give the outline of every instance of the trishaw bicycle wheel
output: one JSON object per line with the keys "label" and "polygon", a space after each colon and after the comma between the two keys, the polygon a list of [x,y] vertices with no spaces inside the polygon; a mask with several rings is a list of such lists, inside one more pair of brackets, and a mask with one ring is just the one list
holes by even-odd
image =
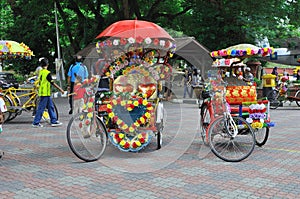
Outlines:
{"label": "trishaw bicycle wheel", "polygon": [[269,136],[269,127],[264,127],[262,128],[258,128],[254,129],[256,144],[256,145],[260,147],[264,145],[267,141]]}
{"label": "trishaw bicycle wheel", "polygon": [[249,156],[252,152],[254,148],[255,144],[255,136],[252,128],[246,120],[240,117],[232,117],[235,123],[238,127],[238,134],[234,137],[229,134],[227,129],[231,129],[228,121],[223,117],[219,117],[211,123],[211,124],[208,128],[209,144],[212,151],[216,156],[225,161],[232,162],[238,162],[243,160]]}
{"label": "trishaw bicycle wheel", "polygon": [[208,142],[206,134],[207,130],[208,127],[211,121],[210,114],[208,109],[208,105],[204,103],[203,103],[201,107],[200,114],[200,129],[201,137],[203,141],[204,144],[207,145],[208,145]]}
{"label": "trishaw bicycle wheel", "polygon": [[99,159],[103,154],[105,150],[107,143],[107,131],[105,126],[101,120],[97,117],[95,113],[80,112],[73,116],[70,120],[67,127],[67,141],[71,150],[78,158],[87,162],[95,161]]}
{"label": "trishaw bicycle wheel", "polygon": [[[299,90],[295,93],[295,97],[299,99],[300,99],[300,90]],[[300,101],[297,100],[295,101],[298,106],[300,107]]]}

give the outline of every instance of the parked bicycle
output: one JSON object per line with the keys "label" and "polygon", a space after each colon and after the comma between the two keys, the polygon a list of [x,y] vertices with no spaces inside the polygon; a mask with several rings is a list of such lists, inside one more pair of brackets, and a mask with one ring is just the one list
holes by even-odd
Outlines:
{"label": "parked bicycle", "polygon": [[[4,113],[5,115],[5,123],[14,119],[19,115],[21,115],[23,111],[30,112],[34,113],[36,111],[39,100],[37,83],[33,87],[29,88],[16,88],[12,87],[5,89],[1,90],[0,95],[4,100],[8,111]],[[45,110],[42,117],[44,121],[49,122],[50,122],[50,119],[47,108]],[[56,105],[53,102],[54,106],[54,110],[56,114],[57,118],[58,118],[58,113]]]}
{"label": "parked bicycle", "polygon": [[267,98],[270,102],[270,108],[272,109],[276,109],[280,106],[283,106],[283,102],[284,103],[289,101],[290,103],[294,101],[295,101],[298,106],[300,107],[300,91],[298,87],[296,91],[294,97],[292,94],[291,96],[292,89],[294,86],[287,81],[289,80],[285,77],[282,77],[280,82],[277,87],[276,87],[267,94]]}

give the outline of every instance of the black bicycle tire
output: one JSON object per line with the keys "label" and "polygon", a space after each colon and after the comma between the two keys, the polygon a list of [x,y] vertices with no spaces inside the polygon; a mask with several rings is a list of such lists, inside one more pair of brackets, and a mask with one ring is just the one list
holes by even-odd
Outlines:
{"label": "black bicycle tire", "polygon": [[104,134],[102,137],[104,141],[103,142],[102,149],[98,155],[99,156],[97,156],[93,158],[89,158],[85,157],[80,153],[78,152],[76,148],[72,142],[71,135],[71,131],[72,123],[73,123],[75,118],[79,116],[77,115],[84,114],[88,114],[85,112],[80,112],[82,113],[78,113],[73,116],[72,117],[69,122],[67,128],[67,133],[66,131],[67,136],[67,140],[69,147],[75,156],[82,160],[86,162],[92,162],[97,160],[102,156],[104,152],[108,141],[107,132],[106,128],[104,124],[99,118],[95,116],[97,122],[101,127],[102,131],[103,129],[104,131],[105,136]]}
{"label": "black bicycle tire", "polygon": [[[267,141],[269,136],[269,132],[270,128],[268,127],[263,127],[262,129],[258,129],[254,130],[256,143],[257,146],[262,147]],[[258,130],[262,130],[265,129],[265,131],[262,141],[258,140],[257,132]]]}
{"label": "black bicycle tire", "polygon": [[[206,129],[203,125],[204,123],[205,114],[208,114],[210,117],[208,109],[208,105],[204,103],[202,103],[202,105],[200,109],[200,132],[202,140],[204,144],[205,145],[209,145],[209,144],[206,137],[206,132],[209,125],[208,123],[208,125]],[[208,122],[210,123],[212,121]]]}
{"label": "black bicycle tire", "polygon": [[[270,91],[269,91],[267,95],[267,99],[269,100],[270,104],[270,108],[273,109],[277,109],[279,107],[280,103],[281,103],[283,102],[279,101],[278,100],[279,91],[277,90],[272,90]],[[275,95],[275,100],[274,98]]]}
{"label": "black bicycle tire", "polygon": [[[226,157],[217,151],[216,147],[213,145],[212,138],[212,128],[213,130],[215,125],[216,126],[218,122],[223,121],[224,121],[224,117],[222,116],[213,121],[209,127],[209,144],[212,152],[219,158],[227,162],[239,162],[247,158],[253,151],[256,143],[255,138],[255,136],[252,128],[250,125],[244,118],[240,117],[233,117],[234,120],[237,119],[241,121],[243,121],[243,125],[247,125],[247,133],[248,131],[250,132],[251,140],[251,146],[247,152],[243,155],[242,156],[237,158],[233,158],[229,159],[230,158]],[[237,145],[237,144],[233,144],[233,148],[238,146]],[[229,133],[226,133],[227,137],[229,137],[228,134]],[[224,144],[227,146],[229,146],[229,144]],[[239,133],[238,135],[242,135],[242,132],[241,134]],[[224,150],[220,151],[223,152],[224,152]],[[232,140],[232,138],[229,139]],[[234,139],[236,139],[235,137]],[[234,154],[236,154],[235,152]]]}
{"label": "black bicycle tire", "polygon": [[[300,99],[300,90],[299,90],[295,93],[295,97],[299,99]],[[300,107],[300,101],[296,100],[295,99],[296,104]]]}
{"label": "black bicycle tire", "polygon": [[[13,113],[9,111],[9,107],[10,106],[13,106],[13,102],[12,102],[11,98],[9,98],[6,94],[5,96],[2,92],[0,95],[0,97],[2,97],[5,103],[7,110],[4,114],[5,115],[4,122],[4,123],[10,121],[9,118],[10,118],[12,114]],[[9,106],[8,106],[7,102],[8,104],[9,102],[9,105]]]}

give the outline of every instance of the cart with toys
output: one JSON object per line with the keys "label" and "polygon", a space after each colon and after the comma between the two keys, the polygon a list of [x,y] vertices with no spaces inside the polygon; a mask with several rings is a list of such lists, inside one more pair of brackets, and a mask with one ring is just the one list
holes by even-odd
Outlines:
{"label": "cart with toys", "polygon": [[254,131],[257,146],[263,146],[267,141],[269,134],[270,127],[273,127],[274,125],[270,118],[270,105],[269,101],[265,98],[261,99],[257,99],[256,82],[245,82],[245,69],[247,68],[253,73],[255,73],[254,68],[243,63],[244,58],[265,56],[272,53],[272,48],[261,48],[249,46],[242,48],[236,46],[227,49],[216,51],[211,52],[211,56],[216,59],[215,60],[212,65],[213,67],[217,67],[221,73],[222,77],[227,84],[226,91],[226,100],[230,107],[231,114],[235,116],[239,116],[244,118],[250,124]]}
{"label": "cart with toys", "polygon": [[160,149],[162,145],[162,135],[164,124],[164,108],[159,96],[162,96],[162,81],[169,77],[172,72],[172,67],[168,63],[168,58],[172,56],[172,53],[175,48],[174,41],[171,37],[167,38],[152,38],[148,37],[142,38],[120,38],[116,36],[99,41],[96,45],[97,51],[101,57],[104,57],[101,71],[97,76],[98,84],[89,87],[90,94],[86,96],[84,107],[82,111],[73,116],[68,125],[67,134],[68,143],[73,153],[80,159],[88,162],[98,160],[104,153],[107,143],[109,142],[123,152],[140,152],[151,143],[156,143],[155,149]]}

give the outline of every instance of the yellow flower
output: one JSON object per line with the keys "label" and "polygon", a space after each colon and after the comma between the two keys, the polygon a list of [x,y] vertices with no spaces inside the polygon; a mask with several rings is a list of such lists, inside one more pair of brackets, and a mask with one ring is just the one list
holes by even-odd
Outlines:
{"label": "yellow flower", "polygon": [[138,139],[141,139],[143,137],[142,134],[138,134]]}
{"label": "yellow flower", "polygon": [[143,100],[142,104],[145,106],[149,103],[148,102],[147,100]]}
{"label": "yellow flower", "polygon": [[107,108],[109,109],[113,109],[112,108],[111,104],[107,104]]}
{"label": "yellow flower", "polygon": [[132,102],[133,101],[129,100],[128,99],[127,104],[132,104]]}
{"label": "yellow flower", "polygon": [[148,112],[146,112],[145,115],[148,119],[149,118],[151,117],[151,114]]}
{"label": "yellow flower", "polygon": [[124,130],[128,128],[128,126],[129,125],[125,124],[122,126],[122,130],[123,128]]}
{"label": "yellow flower", "polygon": [[81,121],[84,119],[84,115],[80,115],[79,118],[80,122]]}
{"label": "yellow flower", "polygon": [[88,102],[87,106],[89,107],[87,108],[92,108],[93,107],[93,103],[92,102]]}
{"label": "yellow flower", "polygon": [[138,101],[134,101],[133,105],[136,106],[140,105],[139,104],[139,102]]}
{"label": "yellow flower", "polygon": [[112,112],[107,115],[111,118],[115,117],[114,116],[114,113]]}
{"label": "yellow flower", "polygon": [[129,127],[129,132],[134,132],[135,129],[133,127]]}
{"label": "yellow flower", "polygon": [[87,108],[86,104],[83,104],[83,109],[85,110]]}
{"label": "yellow flower", "polygon": [[125,135],[123,133],[119,133],[119,138],[123,139]]}
{"label": "yellow flower", "polygon": [[145,119],[142,117],[141,116],[140,120],[143,125],[145,123]]}
{"label": "yellow flower", "polygon": [[124,146],[126,142],[124,141],[126,140],[121,140],[120,145],[120,146]]}
{"label": "yellow flower", "polygon": [[137,122],[136,122],[133,124],[137,127],[139,127],[139,123]]}
{"label": "yellow flower", "polygon": [[110,72],[106,72],[105,74],[108,78],[110,76]]}
{"label": "yellow flower", "polygon": [[169,68],[167,67],[165,67],[165,71],[168,72],[169,70]]}
{"label": "yellow flower", "polygon": [[128,111],[132,111],[133,109],[130,107],[127,108]]}
{"label": "yellow flower", "polygon": [[116,125],[120,125],[122,122],[121,118],[120,120],[119,118],[116,123],[118,124]]}
{"label": "yellow flower", "polygon": [[141,145],[140,141],[136,141],[136,144],[139,148]]}
{"label": "yellow flower", "polygon": [[90,111],[87,115],[88,118],[92,118],[93,117],[93,113],[91,112]]}
{"label": "yellow flower", "polygon": [[125,106],[126,105],[126,101],[122,100],[121,102],[121,106]]}
{"label": "yellow flower", "polygon": [[146,110],[150,110],[149,111],[154,109],[152,108],[154,107],[150,106],[146,108],[148,109]]}
{"label": "yellow flower", "polygon": [[117,105],[117,100],[113,99],[112,102],[114,105]]}
{"label": "yellow flower", "polygon": [[164,79],[163,78],[166,76],[164,74],[160,74],[160,78]]}

